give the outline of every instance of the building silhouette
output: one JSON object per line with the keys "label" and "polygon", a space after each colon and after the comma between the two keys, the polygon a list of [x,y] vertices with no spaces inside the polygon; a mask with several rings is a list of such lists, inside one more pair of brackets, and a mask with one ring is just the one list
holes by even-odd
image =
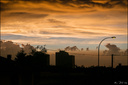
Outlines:
{"label": "building silhouette", "polygon": [[43,66],[49,66],[50,64],[50,55],[46,54],[43,55],[45,56],[41,56],[42,61],[41,61]]}
{"label": "building silhouette", "polygon": [[1,71],[8,70],[13,70],[14,69],[14,65],[15,63],[11,58],[13,57],[11,55],[7,55],[7,58],[0,56],[0,67]]}
{"label": "building silhouette", "polygon": [[60,52],[56,52],[56,66],[61,67],[70,68],[74,68],[75,66],[75,56],[71,55],[70,56],[67,52],[63,51],[58,51]]}
{"label": "building silhouette", "polygon": [[34,53],[33,57],[33,61],[35,65],[41,66],[45,67],[43,66],[49,66],[50,64],[50,56],[51,55],[47,54],[41,52],[38,52]]}

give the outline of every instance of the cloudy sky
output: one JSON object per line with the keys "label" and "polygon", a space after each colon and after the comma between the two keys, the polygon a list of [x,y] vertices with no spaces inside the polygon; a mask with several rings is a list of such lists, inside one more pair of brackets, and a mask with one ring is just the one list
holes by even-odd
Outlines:
{"label": "cloudy sky", "polygon": [[25,44],[28,43],[35,46],[38,45],[42,45],[46,44],[48,48],[55,49],[61,48],[61,49],[66,47],[67,46],[72,46],[76,45],[79,48],[83,47],[84,48],[88,47],[95,50],[98,45],[98,44],[103,38],[108,37],[116,36],[118,38],[114,39],[108,39],[103,42],[101,48],[105,50],[105,45],[108,43],[114,44],[118,47],[122,49],[126,49],[127,47],[127,0],[2,0],[0,1],[1,7],[1,36],[2,40],[10,40],[17,43],[21,44],[21,43]]}

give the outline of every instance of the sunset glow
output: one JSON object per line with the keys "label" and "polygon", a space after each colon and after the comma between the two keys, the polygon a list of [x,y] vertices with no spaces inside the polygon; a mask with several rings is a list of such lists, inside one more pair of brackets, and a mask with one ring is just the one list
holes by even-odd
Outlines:
{"label": "sunset glow", "polygon": [[[1,36],[2,40],[11,40],[11,41],[19,43],[19,44],[24,43],[28,43],[32,45],[42,45],[47,44],[48,48],[55,48],[53,49],[63,48],[67,46],[71,46],[75,45],[79,47],[90,47],[91,49],[95,49],[98,45],[99,42],[105,37],[117,36],[116,37],[116,39],[109,39],[104,42],[103,45],[110,43],[115,44],[122,49],[126,49],[127,41],[127,0],[103,0],[99,1],[95,0],[84,0],[86,1],[80,0],[32,0],[24,1],[20,0],[20,1],[16,0],[14,1],[6,0],[1,0],[1,31]],[[91,48],[91,45],[95,46]]]}

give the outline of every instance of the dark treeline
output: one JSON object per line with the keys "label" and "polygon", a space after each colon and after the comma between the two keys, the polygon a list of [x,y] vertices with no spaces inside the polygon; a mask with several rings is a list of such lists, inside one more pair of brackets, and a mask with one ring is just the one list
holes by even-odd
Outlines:
{"label": "dark treeline", "polygon": [[0,58],[0,62],[1,72],[2,70],[5,71],[5,70],[8,71],[23,70],[27,70],[30,71],[28,70],[32,71],[36,70],[40,70],[44,67],[48,67],[49,65],[49,55],[41,52],[34,51],[34,49],[28,56],[24,51],[23,49],[22,51],[17,53],[15,60],[11,60],[12,55],[11,57],[11,55],[7,55],[7,58],[1,57]]}
{"label": "dark treeline", "polygon": [[[7,58],[1,57],[0,58],[0,85],[120,85],[118,84],[127,85],[128,83],[127,81],[128,77],[128,66],[123,66],[120,64],[115,68],[102,66],[98,67],[90,67],[86,68],[83,66],[76,66],[70,67],[62,66],[50,66],[50,62],[49,61],[50,55],[45,53],[34,51],[32,51],[28,56],[23,50],[17,54],[15,60],[11,60],[11,55],[7,55]],[[69,53],[67,53],[62,51],[57,53],[59,58],[59,55],[62,56],[66,54],[67,56],[74,57],[67,54]],[[63,63],[65,63],[64,61]],[[67,63],[66,65],[68,65]],[[72,63],[71,65],[73,65]],[[60,53],[62,54],[59,54]]]}

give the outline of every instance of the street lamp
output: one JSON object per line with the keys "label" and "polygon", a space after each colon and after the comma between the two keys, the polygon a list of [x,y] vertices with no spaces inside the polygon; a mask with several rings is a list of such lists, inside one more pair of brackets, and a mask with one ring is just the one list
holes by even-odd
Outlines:
{"label": "street lamp", "polygon": [[106,39],[111,38],[115,39],[117,37],[114,36],[112,37],[107,37],[102,40],[99,44],[98,49],[98,68],[99,66],[99,62],[100,50],[100,46],[102,42]]}

